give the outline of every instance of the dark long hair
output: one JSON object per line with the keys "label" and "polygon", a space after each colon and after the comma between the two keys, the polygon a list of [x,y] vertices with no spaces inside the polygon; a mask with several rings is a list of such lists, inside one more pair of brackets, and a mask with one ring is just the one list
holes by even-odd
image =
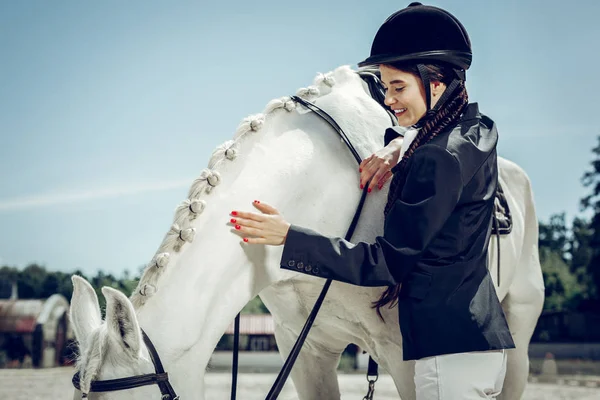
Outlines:
{"label": "dark long hair", "polygon": [[[425,115],[420,122],[421,128],[417,135],[406,150],[402,158],[394,169],[394,174],[390,186],[387,203],[384,210],[386,216],[401,194],[406,180],[407,168],[408,161],[418,147],[430,141],[443,131],[453,128],[458,122],[468,103],[468,96],[464,81],[461,81],[454,92],[435,114]],[[376,309],[379,317],[383,319],[380,309],[389,304],[389,309],[397,305],[401,284],[395,286],[391,286],[383,292],[379,299],[373,303],[372,307]],[[424,65],[428,71],[431,81],[440,81],[448,86],[455,76],[454,71],[448,66],[437,64]],[[393,67],[420,77],[416,65],[396,64],[390,64]]]}

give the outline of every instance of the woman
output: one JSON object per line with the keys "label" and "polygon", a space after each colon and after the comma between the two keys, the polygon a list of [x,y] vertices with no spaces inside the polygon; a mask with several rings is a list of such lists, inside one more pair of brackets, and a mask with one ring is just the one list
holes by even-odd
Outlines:
{"label": "woman", "polygon": [[249,244],[285,245],[280,267],[361,286],[390,286],[377,302],[376,307],[398,304],[405,360],[415,360],[415,381],[418,399],[475,399],[496,397],[501,391],[506,369],[505,349],[514,348],[513,340],[487,268],[487,258],[498,172],[496,154],[497,132],[492,120],[479,113],[477,104],[469,104],[464,79],[471,62],[471,46],[466,30],[454,16],[439,8],[413,3],[388,18],[380,28],[372,44],[371,55],[358,66],[378,65],[386,92],[385,102],[394,112],[401,126],[410,127],[400,150],[395,139],[399,134],[393,129],[386,131],[384,148],[361,163],[361,188],[370,180],[369,192],[376,183],[380,189],[392,169],[393,176],[385,212],[384,235],[372,243],[350,243],[340,238],[330,238],[287,222],[275,208],[257,201],[253,203],[262,213],[233,212],[231,222]]}

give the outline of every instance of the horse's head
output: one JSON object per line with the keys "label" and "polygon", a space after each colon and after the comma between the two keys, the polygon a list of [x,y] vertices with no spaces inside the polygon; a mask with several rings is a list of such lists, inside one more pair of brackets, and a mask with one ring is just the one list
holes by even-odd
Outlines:
{"label": "horse's head", "polygon": [[[98,299],[93,287],[84,279],[78,276],[72,276],[74,288],[70,311],[70,316],[75,335],[79,345],[79,356],[77,367],[81,392],[88,395],[89,399],[103,400],[120,399],[161,399],[160,390],[154,385],[141,387],[124,391],[90,393],[91,381],[101,381],[154,373],[154,368],[143,340],[133,305],[123,293],[109,287],[103,287],[102,292],[106,300],[106,318],[102,322]],[[78,398],[77,393],[74,398]]]}

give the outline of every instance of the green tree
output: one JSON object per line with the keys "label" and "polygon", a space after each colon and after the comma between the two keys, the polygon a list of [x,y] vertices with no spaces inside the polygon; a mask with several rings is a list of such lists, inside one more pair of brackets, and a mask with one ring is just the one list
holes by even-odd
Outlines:
{"label": "green tree", "polygon": [[577,276],[579,282],[589,287],[592,284],[587,273],[587,269],[592,257],[593,253],[590,243],[592,231],[591,229],[590,222],[579,217],[574,219],[571,231],[571,237],[569,241],[570,267],[572,272]]}
{"label": "green tree", "polygon": [[560,256],[557,252],[546,251],[545,260],[542,264],[542,270],[545,286],[545,296],[544,309],[547,310],[559,311],[576,309],[584,295],[584,287],[577,281],[577,277],[570,270],[569,266]]}
{"label": "green tree", "polygon": [[550,220],[548,223],[539,222],[539,248],[545,250],[540,253],[540,261],[543,263],[547,255],[551,253],[557,254],[566,264],[569,257],[568,250],[568,230],[565,219],[565,213],[551,215]]}
{"label": "green tree", "polygon": [[13,267],[5,266],[0,267],[0,298],[9,298],[12,293],[12,285],[18,281],[19,272],[17,268]]}
{"label": "green tree", "polygon": [[137,279],[130,279],[128,271],[125,271],[122,278],[117,278],[112,274],[107,274],[100,270],[99,270],[95,276],[88,280],[95,290],[98,297],[100,306],[103,313],[105,308],[106,301],[101,291],[102,287],[107,286],[119,290],[128,296],[134,291],[137,285]]}
{"label": "green tree", "polygon": [[11,291],[12,282],[17,282],[19,298],[24,299],[47,298],[57,293],[63,295],[70,301],[72,296],[73,288],[71,277],[73,275],[78,275],[83,277],[89,281],[95,289],[99,297],[100,303],[103,307],[105,302],[100,289],[104,286],[109,286],[120,290],[127,295],[131,295],[137,284],[137,278],[132,278],[127,270],[124,272],[122,278],[118,279],[113,274],[106,274],[101,270],[93,278],[89,279],[79,270],[72,273],[68,273],[57,271],[53,272],[47,271],[45,267],[37,264],[32,264],[21,270],[14,267],[4,266],[0,268],[0,291],[3,297],[9,298]]}
{"label": "green tree", "polygon": [[34,263],[29,265],[20,271],[17,282],[18,288],[19,298],[29,299],[34,298],[42,298],[43,290],[43,284],[46,278],[47,274],[45,267]]}
{"label": "green tree", "polygon": [[242,309],[241,313],[244,314],[262,314],[269,313],[268,309],[266,307],[263,303],[259,296],[256,296],[256,297],[246,304],[246,306]]}
{"label": "green tree", "polygon": [[60,276],[56,273],[47,273],[45,278],[41,286],[40,294],[40,298],[47,298],[58,292],[60,284]]}
{"label": "green tree", "polygon": [[597,307],[600,302],[600,135],[598,138],[598,145],[592,150],[594,157],[591,163],[591,170],[585,172],[582,178],[582,182],[584,186],[591,189],[591,193],[581,200],[582,210],[590,211],[592,215],[589,227],[589,231],[585,232],[588,235],[586,240],[589,240],[587,253],[580,254],[584,261],[589,256],[586,271],[589,278],[590,303],[589,307]]}
{"label": "green tree", "polygon": [[539,251],[545,287],[545,296],[544,309],[558,311],[569,309],[576,309],[581,301],[585,298],[585,285],[579,281],[576,274],[572,272],[570,264],[572,257],[570,252],[572,244],[565,219],[565,213],[551,215],[549,223],[539,222]]}
{"label": "green tree", "polygon": [[10,282],[16,282],[18,278],[19,272],[17,268],[13,267],[6,266],[2,266],[0,269],[0,280]]}

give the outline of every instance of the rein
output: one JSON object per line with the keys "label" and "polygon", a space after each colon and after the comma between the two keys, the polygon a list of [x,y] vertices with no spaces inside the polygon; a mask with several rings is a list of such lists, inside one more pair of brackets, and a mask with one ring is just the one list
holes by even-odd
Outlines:
{"label": "rein", "polygon": [[[310,330],[332,282],[331,278],[327,280],[297,340],[292,349],[265,400],[272,400],[277,398],[281,391],[289,375]],[[362,160],[358,153],[342,129],[331,116],[314,104],[301,98],[293,95],[292,99],[312,111],[328,123],[340,136],[356,160],[359,164]],[[360,201],[351,223],[345,237],[346,240],[350,240],[356,228],[363,207],[366,199],[368,185],[365,185]]]}
{"label": "rein", "polygon": [[[268,394],[265,400],[272,400],[277,399],[290,373],[323,302],[332,282],[332,279],[327,279],[317,300],[299,336]],[[314,104],[297,96],[291,96],[291,99],[312,111],[331,126],[341,138],[359,165],[363,161],[343,130],[332,117],[323,110]],[[368,185],[365,185],[356,211],[344,239],[350,241],[353,235],[359,220],[366,198]],[[369,381],[369,393],[366,398],[371,399],[374,391],[374,385],[378,375],[376,362],[370,358],[370,366],[374,364],[374,368],[370,368],[367,377]],[[240,350],[234,345],[232,376],[233,383],[232,388],[231,400],[235,400],[236,396],[235,382],[237,382],[237,372],[238,368],[237,359],[237,352]],[[234,333],[234,344],[237,343],[239,336],[239,325],[236,321]],[[369,87],[373,95],[373,89],[369,83]],[[376,379],[369,379],[369,376],[374,376]],[[239,320],[239,313],[235,320]]]}

